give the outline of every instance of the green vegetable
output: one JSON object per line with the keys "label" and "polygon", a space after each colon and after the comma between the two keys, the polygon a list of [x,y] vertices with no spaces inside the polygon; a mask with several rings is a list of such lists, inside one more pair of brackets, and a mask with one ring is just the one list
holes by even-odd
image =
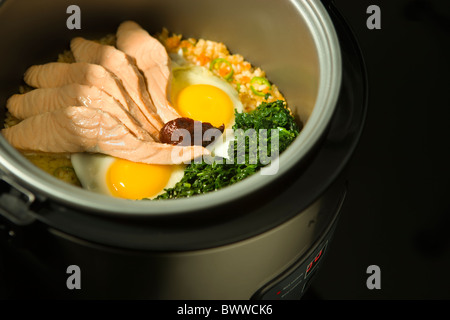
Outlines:
{"label": "green vegetable", "polygon": [[227,65],[229,67],[230,71],[230,72],[222,77],[226,80],[231,80],[232,77],[234,73],[234,71],[230,62],[223,58],[217,58],[210,62],[210,70],[212,71],[216,69],[220,69],[221,64],[223,63]]}
{"label": "green vegetable", "polygon": [[[276,151],[279,154],[287,148],[297,136],[299,132],[299,128],[294,118],[291,114],[289,109],[286,107],[285,102],[281,100],[270,103],[264,102],[252,112],[235,113],[235,124],[233,128],[237,137],[238,139],[240,135],[236,133],[253,129],[257,132],[261,132],[265,129],[267,133],[266,141],[260,141],[259,137],[249,137],[247,144],[248,147],[252,142],[255,143],[252,139],[257,140],[258,146],[265,142],[267,143],[267,151]],[[278,144],[272,145],[272,135],[270,131],[275,129],[278,130]],[[234,158],[238,157],[238,154],[236,150],[240,149],[236,146],[243,141],[236,140],[234,143]],[[251,156],[250,150],[246,149],[247,156]],[[259,150],[254,151],[259,157]],[[271,152],[268,155],[271,156]],[[241,129],[240,131],[236,130]]]}
{"label": "green vegetable", "polygon": [[[216,159],[208,163],[192,163],[187,166],[183,178],[172,188],[166,189],[164,194],[160,195],[156,199],[168,199],[188,197],[217,190],[240,181],[256,173],[259,169],[268,164],[265,159],[260,159],[260,146],[266,144],[271,157],[273,152],[280,153],[286,149],[298,135],[300,130],[284,101],[280,100],[270,103],[264,102],[252,112],[235,113],[235,123],[233,127],[236,139],[230,146],[229,155],[233,162]],[[252,143],[259,147],[253,151]],[[278,136],[278,143],[271,140]],[[261,135],[260,132],[267,132],[267,135]],[[237,159],[244,159],[243,163]],[[272,129],[276,135],[271,134]]]}
{"label": "green vegetable", "polygon": [[[250,82],[250,88],[255,95],[261,96],[265,96],[267,95],[267,91],[271,90],[271,85],[269,81],[266,78],[262,77],[253,77]],[[255,84],[267,86],[268,90],[259,90],[254,87]]]}

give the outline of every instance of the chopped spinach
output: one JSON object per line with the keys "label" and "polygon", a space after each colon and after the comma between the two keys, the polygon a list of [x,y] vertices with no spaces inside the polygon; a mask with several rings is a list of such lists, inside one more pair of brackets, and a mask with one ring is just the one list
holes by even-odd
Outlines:
{"label": "chopped spinach", "polygon": [[[269,161],[272,154],[277,155],[285,150],[299,134],[300,129],[284,101],[280,100],[270,103],[264,102],[251,112],[235,113],[235,123],[233,127],[236,139],[229,146],[228,154],[231,161],[218,158],[208,162],[192,163],[186,167],[183,178],[172,188],[166,189],[164,194],[159,195],[156,199],[170,199],[187,197],[217,190],[240,181],[255,173]],[[262,159],[259,151],[261,146],[266,146],[268,158]],[[278,143],[271,140],[278,137]],[[256,149],[251,146],[257,145]],[[267,134],[259,134],[266,132]]]}

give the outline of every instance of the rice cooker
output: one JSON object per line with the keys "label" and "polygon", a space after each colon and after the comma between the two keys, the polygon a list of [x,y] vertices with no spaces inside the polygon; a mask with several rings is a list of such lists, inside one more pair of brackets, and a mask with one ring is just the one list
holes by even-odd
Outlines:
{"label": "rice cooker", "polygon": [[[184,199],[153,201],[130,201],[103,196],[69,185],[38,169],[0,137],[0,287],[5,297],[37,297],[79,299],[268,299],[301,299],[326,257],[344,202],[351,190],[351,182],[346,179],[345,170],[362,130],[367,105],[367,81],[363,60],[353,34],[331,1],[305,0],[230,0],[226,2],[206,0],[181,0],[76,1],[81,19],[78,27],[69,28],[71,1],[0,0],[0,38],[2,42],[1,59],[4,63],[0,72],[0,105],[4,107],[8,97],[17,92],[25,70],[32,65],[55,61],[58,53],[68,48],[69,40],[77,35],[94,39],[115,31],[124,20],[135,20],[153,35],[165,28],[183,36],[223,41],[233,53],[238,53],[267,72],[268,78],[280,88],[293,112],[305,124],[300,135],[278,159],[276,172],[271,175],[258,173],[232,186],[207,194]],[[3,124],[6,110],[1,108],[0,119]]]}

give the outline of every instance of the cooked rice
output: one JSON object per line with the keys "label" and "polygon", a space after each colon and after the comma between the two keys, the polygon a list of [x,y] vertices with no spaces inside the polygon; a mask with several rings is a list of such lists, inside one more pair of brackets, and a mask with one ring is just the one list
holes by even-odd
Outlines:
{"label": "cooked rice", "polygon": [[[278,100],[286,100],[280,92],[277,86],[272,83],[270,90],[267,90],[268,96],[267,101],[265,96],[256,95],[251,89],[251,80],[255,77],[259,77],[266,78],[265,72],[258,67],[253,67],[249,62],[244,60],[243,56],[238,54],[231,54],[228,49],[223,43],[201,39],[198,40],[193,38],[183,39],[182,35],[174,34],[170,35],[168,30],[164,28],[157,36],[160,41],[166,48],[169,53],[182,53],[184,58],[190,63],[208,68],[213,60],[220,58],[227,60],[232,66],[234,73],[229,81],[234,88],[239,92],[239,97],[244,106],[244,110],[248,112],[254,109],[264,101],[271,102]],[[258,89],[255,84],[254,89]]]}

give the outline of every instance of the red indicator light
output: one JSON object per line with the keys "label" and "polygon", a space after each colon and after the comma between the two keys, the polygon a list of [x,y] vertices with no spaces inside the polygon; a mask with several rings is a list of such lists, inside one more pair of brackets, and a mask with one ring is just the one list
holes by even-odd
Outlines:
{"label": "red indicator light", "polygon": [[324,249],[324,247],[309,264],[306,270],[306,271],[305,278],[311,270],[317,265],[323,253]]}
{"label": "red indicator light", "polygon": [[277,294],[278,295],[282,292],[280,291],[278,291]]}
{"label": "red indicator light", "polygon": [[322,249],[314,260],[314,262],[317,262],[321,255],[322,255],[322,251],[323,251]]}

